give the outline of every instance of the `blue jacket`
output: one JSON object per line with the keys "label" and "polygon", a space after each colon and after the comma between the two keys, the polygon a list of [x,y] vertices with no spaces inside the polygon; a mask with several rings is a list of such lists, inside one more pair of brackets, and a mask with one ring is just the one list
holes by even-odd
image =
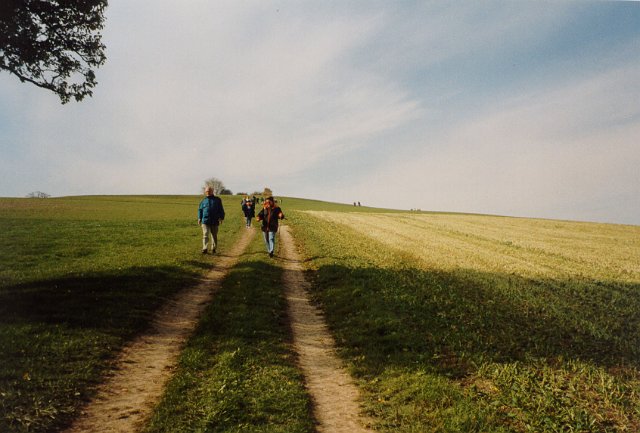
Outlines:
{"label": "blue jacket", "polygon": [[200,203],[198,210],[198,218],[202,224],[213,225],[218,225],[219,220],[224,220],[225,214],[222,202],[220,198],[216,196],[206,196]]}

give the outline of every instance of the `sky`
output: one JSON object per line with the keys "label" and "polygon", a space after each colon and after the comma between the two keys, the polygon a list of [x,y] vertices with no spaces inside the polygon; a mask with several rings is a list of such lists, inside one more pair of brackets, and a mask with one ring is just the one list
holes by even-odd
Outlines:
{"label": "sky", "polygon": [[22,197],[35,190],[58,196],[97,194],[199,194],[205,178],[219,177],[232,192],[252,192],[269,186],[276,196],[291,196],[400,209],[419,209],[618,223],[640,225],[640,2],[536,1],[310,1],[110,0],[103,37],[108,62],[97,70],[98,85],[92,98],[61,105],[57,96],[0,71],[0,196]]}

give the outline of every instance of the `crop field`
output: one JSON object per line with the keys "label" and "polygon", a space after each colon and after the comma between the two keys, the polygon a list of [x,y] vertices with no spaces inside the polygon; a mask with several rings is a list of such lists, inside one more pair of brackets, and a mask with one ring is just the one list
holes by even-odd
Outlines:
{"label": "crop field", "polygon": [[364,391],[367,411],[378,419],[378,429],[391,432],[603,432],[640,431],[640,227],[469,215],[330,212],[296,212],[294,230],[308,258],[309,277],[314,280],[314,296],[324,309],[343,356]]}
{"label": "crop field", "polygon": [[[361,389],[363,410],[381,432],[640,432],[640,227],[618,225],[473,215],[396,211],[284,197],[281,204],[303,257],[314,300],[324,312],[341,357]],[[0,199],[0,432],[53,432],[68,424],[105,375],[121,347],[145,329],[153,312],[176,292],[197,283],[217,259],[200,253],[201,232],[195,221],[199,196],[90,196],[49,199]],[[312,404],[295,360],[281,283],[282,259],[265,256],[259,233],[224,281],[183,352],[173,376],[145,431],[218,431],[313,432]],[[224,254],[245,232],[237,196],[223,197],[228,216],[221,227],[219,251]]]}

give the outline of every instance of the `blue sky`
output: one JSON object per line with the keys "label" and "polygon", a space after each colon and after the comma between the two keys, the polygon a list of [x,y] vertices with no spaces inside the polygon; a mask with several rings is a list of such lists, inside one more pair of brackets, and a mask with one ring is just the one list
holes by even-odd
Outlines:
{"label": "blue sky", "polygon": [[0,196],[22,196],[37,189],[56,196],[84,194],[197,194],[203,179],[212,176],[222,179],[233,192],[270,187],[276,194],[391,207],[640,224],[640,2],[395,2],[385,1],[285,2],[135,1],[111,0],[104,35],[108,61],[97,73],[99,84],[92,99],[61,105],[53,94],[22,83],[5,72],[0,73]]}

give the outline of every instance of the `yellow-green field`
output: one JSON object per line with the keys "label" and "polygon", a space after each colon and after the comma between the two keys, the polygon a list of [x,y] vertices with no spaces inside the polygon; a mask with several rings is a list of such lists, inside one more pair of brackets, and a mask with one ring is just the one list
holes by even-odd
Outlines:
{"label": "yellow-green field", "polygon": [[591,278],[640,283],[640,226],[631,226],[489,216],[374,213],[315,212],[313,216],[338,224],[345,225],[395,250],[409,253],[430,269],[455,270],[459,268],[535,277],[558,278]]}
{"label": "yellow-green field", "polygon": [[341,352],[365,391],[368,408],[382,431],[408,432],[475,431],[553,432],[640,431],[640,227],[629,226],[469,215],[329,212],[315,211],[296,214],[296,232],[309,258],[309,273],[314,282],[316,300],[324,306],[330,326],[342,344]]}

